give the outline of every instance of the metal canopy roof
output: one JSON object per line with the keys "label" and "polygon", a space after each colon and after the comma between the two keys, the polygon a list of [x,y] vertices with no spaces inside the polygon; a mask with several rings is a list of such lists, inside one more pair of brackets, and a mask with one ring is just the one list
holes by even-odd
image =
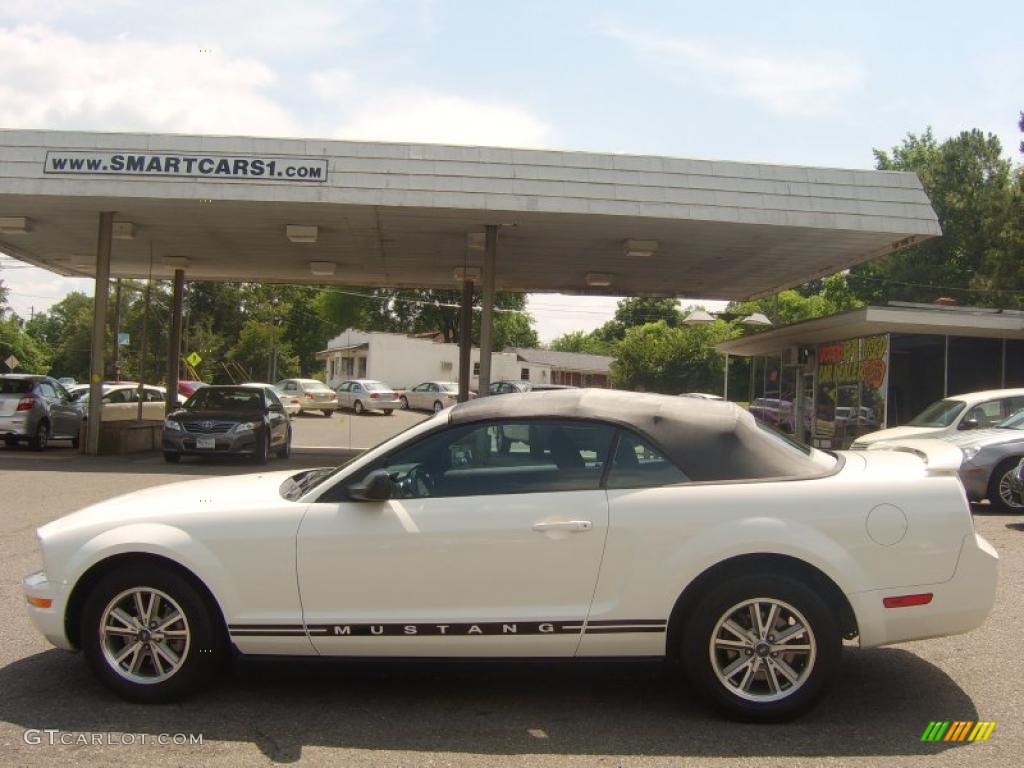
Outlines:
{"label": "metal canopy roof", "polygon": [[[146,277],[153,248],[153,276],[168,277],[176,265],[166,257],[185,257],[187,279],[452,288],[457,267],[482,267],[484,253],[469,238],[489,224],[500,224],[496,288],[513,291],[701,296],[711,299],[744,299],[805,282],[941,233],[936,218],[916,176],[904,173],[777,166],[638,156],[471,147],[198,136],[0,130],[0,217],[28,217],[30,232],[0,232],[0,251],[64,275],[91,276],[100,210],[116,211],[115,221],[134,224],[134,239],[114,239],[111,271],[113,277]],[[286,238],[286,225],[317,225],[317,242],[295,243]],[[656,241],[653,255],[626,255],[626,240]],[[321,179],[286,179],[281,168],[301,168]],[[314,274],[310,262],[334,262],[334,275]],[[278,172],[267,178],[272,161]]]}
{"label": "metal canopy roof", "polygon": [[788,347],[817,344],[883,333],[965,336],[992,338],[1024,339],[1024,312],[970,307],[950,307],[903,303],[894,303],[887,306],[868,306],[835,315],[804,321],[720,343],[715,347],[719,352],[742,356],[777,354]]}

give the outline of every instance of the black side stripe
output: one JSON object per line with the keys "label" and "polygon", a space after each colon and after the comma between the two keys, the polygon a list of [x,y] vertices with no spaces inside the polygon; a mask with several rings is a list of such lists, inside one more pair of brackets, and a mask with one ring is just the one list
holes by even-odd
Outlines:
{"label": "black side stripe", "polygon": [[400,623],[362,623],[338,622],[329,624],[293,625],[279,625],[239,624],[229,625],[229,634],[239,637],[277,637],[286,636],[303,637],[308,635],[312,637],[425,636],[498,636],[576,634],[582,631],[587,634],[632,633],[664,633],[667,627],[666,620],[599,620],[585,623],[557,621],[543,622],[510,621],[506,622]]}

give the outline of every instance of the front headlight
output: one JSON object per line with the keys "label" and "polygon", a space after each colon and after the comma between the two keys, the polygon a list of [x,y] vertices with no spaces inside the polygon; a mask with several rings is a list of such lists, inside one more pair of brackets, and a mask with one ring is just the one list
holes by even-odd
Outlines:
{"label": "front headlight", "polygon": [[235,425],[235,426],[231,431],[237,433],[252,431],[256,429],[260,424],[257,422],[243,422]]}
{"label": "front headlight", "polygon": [[967,462],[972,460],[979,452],[981,450],[980,447],[968,447],[963,449],[962,448],[963,457],[963,461]]}
{"label": "front headlight", "polygon": [[182,425],[178,421],[167,419],[169,420],[165,420],[164,427],[169,430],[174,431],[183,431]]}

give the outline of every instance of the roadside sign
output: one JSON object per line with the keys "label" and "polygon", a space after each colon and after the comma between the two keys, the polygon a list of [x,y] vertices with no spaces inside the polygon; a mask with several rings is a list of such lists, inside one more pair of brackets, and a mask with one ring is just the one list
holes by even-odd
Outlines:
{"label": "roadside sign", "polygon": [[8,368],[8,369],[12,371],[20,365],[20,361],[12,354],[4,361]]}
{"label": "roadside sign", "polygon": [[193,351],[186,358],[187,363],[194,368],[202,362],[202,358],[197,352]]}
{"label": "roadside sign", "polygon": [[117,345],[119,346],[128,345],[130,337],[129,333],[118,333],[117,338]]}

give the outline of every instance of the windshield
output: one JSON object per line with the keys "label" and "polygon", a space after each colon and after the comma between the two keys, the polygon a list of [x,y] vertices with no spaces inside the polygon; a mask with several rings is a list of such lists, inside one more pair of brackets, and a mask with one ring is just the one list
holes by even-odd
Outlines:
{"label": "windshield", "polygon": [[26,379],[0,379],[0,394],[26,394],[31,393],[35,383],[34,381]]}
{"label": "windshield", "polygon": [[318,381],[302,381],[301,385],[304,391],[323,391],[334,392],[325,384]]}
{"label": "windshield", "polygon": [[915,418],[909,422],[907,426],[941,428],[950,426],[966,406],[966,402],[955,400],[940,400],[929,406]]}
{"label": "windshield", "polygon": [[185,409],[194,410],[249,411],[262,409],[262,399],[259,391],[253,388],[217,388],[205,387],[195,392],[185,404]]}
{"label": "windshield", "polygon": [[442,389],[447,392],[458,393],[458,383],[454,382],[440,382],[439,384]]}
{"label": "windshield", "polygon": [[391,389],[381,382],[377,381],[364,381],[363,384],[366,390],[371,391],[391,391]]}
{"label": "windshield", "polygon": [[1024,431],[1024,409],[1018,411],[996,426],[1001,429],[1011,429]]}

